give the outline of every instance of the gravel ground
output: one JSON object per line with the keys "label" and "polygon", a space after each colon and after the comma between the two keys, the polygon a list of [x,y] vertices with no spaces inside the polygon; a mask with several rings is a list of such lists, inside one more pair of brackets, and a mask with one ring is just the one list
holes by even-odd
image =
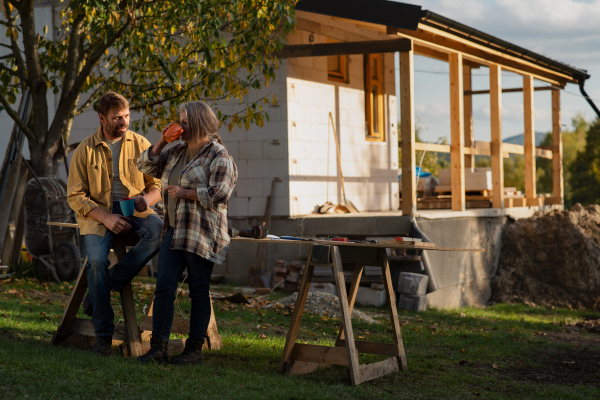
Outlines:
{"label": "gravel ground", "polygon": [[[307,298],[304,311],[312,314],[328,316],[334,318],[340,318],[340,309],[338,297],[329,293],[323,292],[309,292]],[[287,307],[294,306],[298,293],[296,292],[289,296],[272,303],[265,305],[264,308],[274,307],[280,305]],[[354,308],[352,312],[352,318],[358,319],[366,322],[375,324],[379,322],[362,312]]]}

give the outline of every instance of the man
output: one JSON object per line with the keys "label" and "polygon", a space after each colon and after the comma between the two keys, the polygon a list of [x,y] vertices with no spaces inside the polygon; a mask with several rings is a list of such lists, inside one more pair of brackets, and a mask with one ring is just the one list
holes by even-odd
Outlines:
{"label": "man", "polygon": [[[81,233],[84,237],[87,252],[88,282],[89,291],[84,300],[84,312],[92,317],[96,338],[92,351],[105,356],[111,353],[112,336],[114,332],[114,314],[110,302],[110,290],[121,291],[159,250],[163,222],[150,207],[161,199],[160,181],[142,173],[136,167],[136,162],[142,152],[150,146],[150,141],[129,130],[129,102],[120,94],[110,91],[102,96],[97,105],[101,126],[78,146],[74,153],[71,163],[67,188],[69,205],[74,210]],[[140,239],[137,245],[127,253],[124,258],[109,270],[109,254],[116,236],[129,232],[135,233]],[[122,215],[119,200],[125,197],[134,197],[135,214],[128,219]]]}

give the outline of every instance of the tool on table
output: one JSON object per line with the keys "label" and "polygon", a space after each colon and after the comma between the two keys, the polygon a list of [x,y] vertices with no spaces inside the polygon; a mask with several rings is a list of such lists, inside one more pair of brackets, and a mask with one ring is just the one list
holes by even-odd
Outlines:
{"label": "tool on table", "polygon": [[268,234],[268,230],[266,226],[260,225],[255,225],[250,228],[245,229],[240,231],[234,228],[229,228],[228,231],[229,236],[233,238],[238,237],[244,237],[257,239],[261,239],[266,238]]}
{"label": "tool on table", "polygon": [[280,239],[289,240],[307,241],[314,241],[314,239],[309,238],[305,238],[289,236],[281,236],[279,237]]}
{"label": "tool on table", "polygon": [[348,240],[348,239],[344,237],[334,236],[332,237],[331,237],[328,239],[332,241],[343,242],[347,242]]}
{"label": "tool on table", "polygon": [[375,244],[379,242],[376,240],[365,240],[353,239],[349,239],[345,237],[335,236],[329,236],[328,240],[340,242],[357,243],[370,244],[368,243]]}
{"label": "tool on table", "polygon": [[422,239],[418,238],[414,238],[403,236],[397,236],[393,239],[396,241],[411,242],[422,242]]}

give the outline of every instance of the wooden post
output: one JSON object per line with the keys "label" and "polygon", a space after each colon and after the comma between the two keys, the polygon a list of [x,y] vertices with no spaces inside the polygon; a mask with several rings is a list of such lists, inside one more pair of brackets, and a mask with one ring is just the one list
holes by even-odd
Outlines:
{"label": "wooden post", "polygon": [[451,181],[452,195],[451,202],[453,211],[465,211],[465,184],[464,179],[465,175],[464,166],[464,125],[463,102],[463,93],[462,55],[458,53],[449,53],[450,99],[451,137]]}
{"label": "wooden post", "polygon": [[416,183],[415,152],[414,103],[413,50],[399,53],[400,65],[401,129],[402,159],[401,161],[402,169],[402,211],[403,215],[413,215],[416,210],[417,201],[416,196]]}
{"label": "wooden post", "polygon": [[492,191],[492,208],[504,208],[503,193],[503,186],[504,182],[503,171],[502,131],[501,120],[501,70],[500,66],[496,64],[489,65],[490,73],[490,100],[491,122],[491,152],[492,182],[493,186]]}
{"label": "wooden post", "polygon": [[[472,67],[463,63],[463,81],[464,93],[463,97],[464,111],[464,147],[473,147],[473,125],[472,102],[472,95],[470,92],[472,89]],[[470,154],[465,154],[464,157],[465,162],[464,164],[465,168],[475,168],[475,156]]]}
{"label": "wooden post", "polygon": [[562,163],[563,154],[562,145],[561,120],[560,90],[556,89],[552,91],[552,131],[553,157],[552,161],[553,169],[553,197],[557,197],[561,199],[561,204],[564,204],[563,164]]}
{"label": "wooden post", "polygon": [[534,97],[533,76],[523,76],[523,89],[524,111],[524,155],[525,161],[525,189],[526,205],[534,205],[536,201],[536,169],[535,148],[534,109]]}

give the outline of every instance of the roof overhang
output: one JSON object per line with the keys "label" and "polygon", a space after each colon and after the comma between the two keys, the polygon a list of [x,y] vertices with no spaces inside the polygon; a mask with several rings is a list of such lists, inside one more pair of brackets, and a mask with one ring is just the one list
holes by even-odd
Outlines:
{"label": "roof overhang", "polygon": [[399,36],[414,40],[414,53],[440,59],[447,59],[448,54],[456,52],[463,54],[463,58],[475,65],[483,65],[498,64],[504,69],[524,75],[530,75],[537,79],[562,87],[567,83],[580,83],[591,77],[586,71],[549,58],[432,12],[423,9],[419,6],[385,0],[299,0],[296,6],[297,10],[329,16],[336,20],[351,22],[362,21],[361,27],[371,27],[388,36],[380,39],[388,39],[392,36]]}

